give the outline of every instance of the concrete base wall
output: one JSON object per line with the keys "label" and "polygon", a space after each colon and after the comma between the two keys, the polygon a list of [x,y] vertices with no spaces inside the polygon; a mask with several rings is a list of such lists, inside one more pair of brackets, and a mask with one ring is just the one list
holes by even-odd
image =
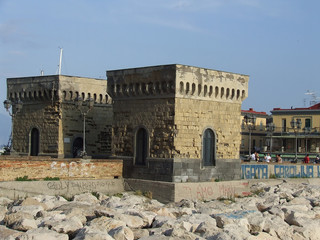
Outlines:
{"label": "concrete base wall", "polygon": [[183,199],[196,200],[210,200],[223,197],[224,198],[231,198],[237,196],[246,196],[250,195],[249,182],[241,180],[237,181],[211,182],[180,183],[168,183],[157,181],[152,181],[136,179],[125,179],[125,190],[130,191],[140,191],[144,192],[151,191],[153,198],[154,198],[162,202],[175,202],[179,201]]}
{"label": "concrete base wall", "polygon": [[90,193],[95,192],[100,192],[108,195],[123,192],[124,188],[123,179],[107,179],[103,180],[79,180],[57,181],[20,181],[0,182],[0,197],[7,197],[11,199],[19,199],[24,198],[29,196],[44,195],[58,195],[66,197],[71,197],[77,194],[88,192]]}
{"label": "concrete base wall", "polygon": [[[277,185],[283,182],[284,179],[271,179],[262,180],[258,179],[233,181],[213,182],[181,183],[178,183],[132,179],[107,179],[103,180],[81,180],[59,181],[44,181],[22,182],[13,181],[11,182],[0,182],[0,197],[7,197],[11,199],[21,199],[29,196],[42,195],[59,195],[67,197],[71,197],[77,194],[88,192],[100,192],[109,195],[126,191],[131,191],[152,192],[152,198],[164,203],[173,202],[177,202],[184,199],[205,201],[220,198],[231,198],[251,195],[250,186],[257,183],[265,182],[269,185]],[[285,179],[286,182],[299,183],[306,183],[316,185],[320,184],[320,178],[297,178],[293,179]]]}
{"label": "concrete base wall", "polygon": [[123,160],[124,168],[123,167],[124,178],[142,179],[155,181],[176,182],[178,183],[183,182],[203,182],[207,181],[211,182],[215,180],[241,180],[241,163],[240,159],[217,159],[216,166],[202,167],[200,159],[184,159],[180,158],[166,159],[154,159],[150,158],[146,160],[146,165],[133,165],[133,158],[127,158]]}
{"label": "concrete base wall", "polygon": [[158,201],[166,203],[167,202],[174,202],[175,200],[174,194],[175,188],[175,183],[170,182],[154,181],[138,179],[126,179],[124,180],[125,186],[125,190],[128,191],[134,191],[134,192],[139,190],[143,192],[148,192],[149,190],[152,194],[152,198],[157,199]]}
{"label": "concrete base wall", "polygon": [[174,197],[175,201],[179,201],[183,199],[198,200],[210,200],[220,198],[233,198],[237,196],[241,197],[250,195],[250,190],[248,181],[243,181],[233,181],[213,182],[209,182],[187,183],[180,183],[175,185],[175,193]]}

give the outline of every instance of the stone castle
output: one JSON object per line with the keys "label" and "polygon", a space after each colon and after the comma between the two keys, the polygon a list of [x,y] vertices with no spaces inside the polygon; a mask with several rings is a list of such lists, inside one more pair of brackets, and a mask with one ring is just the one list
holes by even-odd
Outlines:
{"label": "stone castle", "polygon": [[[83,149],[83,130],[85,126],[85,145],[87,154],[95,158],[117,158],[123,160],[123,177],[174,182],[189,182],[240,179],[241,164],[239,155],[240,147],[241,104],[248,94],[248,86],[249,76],[177,64],[107,71],[107,80],[59,75],[15,78],[7,79],[8,97],[14,104],[19,98],[23,103],[23,109],[15,115],[13,122],[13,148],[21,155],[47,155],[60,158],[79,157],[79,150]],[[81,97],[82,101],[80,105],[74,103]],[[89,108],[89,98],[94,104]]]}

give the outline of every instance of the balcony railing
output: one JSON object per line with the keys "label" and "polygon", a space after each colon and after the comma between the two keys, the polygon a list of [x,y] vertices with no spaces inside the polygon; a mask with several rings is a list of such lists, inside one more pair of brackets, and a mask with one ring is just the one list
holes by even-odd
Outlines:
{"label": "balcony railing", "polygon": [[312,128],[305,128],[299,129],[299,130],[288,127],[285,128],[281,127],[276,127],[274,133],[273,131],[273,136],[296,136],[294,135],[306,137],[309,136],[320,136],[320,127]]}

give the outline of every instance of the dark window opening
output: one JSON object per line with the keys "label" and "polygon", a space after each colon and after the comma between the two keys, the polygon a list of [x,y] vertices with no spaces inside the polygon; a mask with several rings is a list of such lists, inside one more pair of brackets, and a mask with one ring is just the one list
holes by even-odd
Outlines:
{"label": "dark window opening", "polygon": [[33,128],[31,131],[31,138],[30,155],[33,156],[38,156],[39,152],[39,130],[37,128]]}
{"label": "dark window opening", "polygon": [[204,133],[203,140],[203,166],[215,166],[215,149],[216,145],[215,142],[215,137],[214,132],[210,129],[206,129]]}
{"label": "dark window opening", "polygon": [[144,128],[140,128],[137,132],[136,139],[136,153],[135,164],[138,165],[145,165],[148,151],[148,136],[147,132]]}

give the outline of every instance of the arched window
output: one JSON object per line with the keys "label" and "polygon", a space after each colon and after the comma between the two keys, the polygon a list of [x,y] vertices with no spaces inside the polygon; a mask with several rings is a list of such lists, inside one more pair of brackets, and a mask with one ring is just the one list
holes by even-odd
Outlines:
{"label": "arched window", "polygon": [[77,158],[81,157],[81,153],[83,150],[83,138],[79,137],[78,136],[75,140],[74,138],[72,149],[73,158]]}
{"label": "arched window", "polygon": [[138,165],[145,165],[148,152],[148,134],[145,128],[139,128],[136,134],[136,143],[135,160],[135,164]]}
{"label": "arched window", "polygon": [[30,146],[30,155],[33,156],[38,156],[39,152],[39,138],[40,140],[39,131],[37,128],[33,128],[31,131],[30,142],[31,143]]}
{"label": "arched window", "polygon": [[214,166],[216,165],[215,152],[216,145],[215,136],[214,132],[210,129],[206,129],[204,132],[203,137],[202,150],[203,166]]}

